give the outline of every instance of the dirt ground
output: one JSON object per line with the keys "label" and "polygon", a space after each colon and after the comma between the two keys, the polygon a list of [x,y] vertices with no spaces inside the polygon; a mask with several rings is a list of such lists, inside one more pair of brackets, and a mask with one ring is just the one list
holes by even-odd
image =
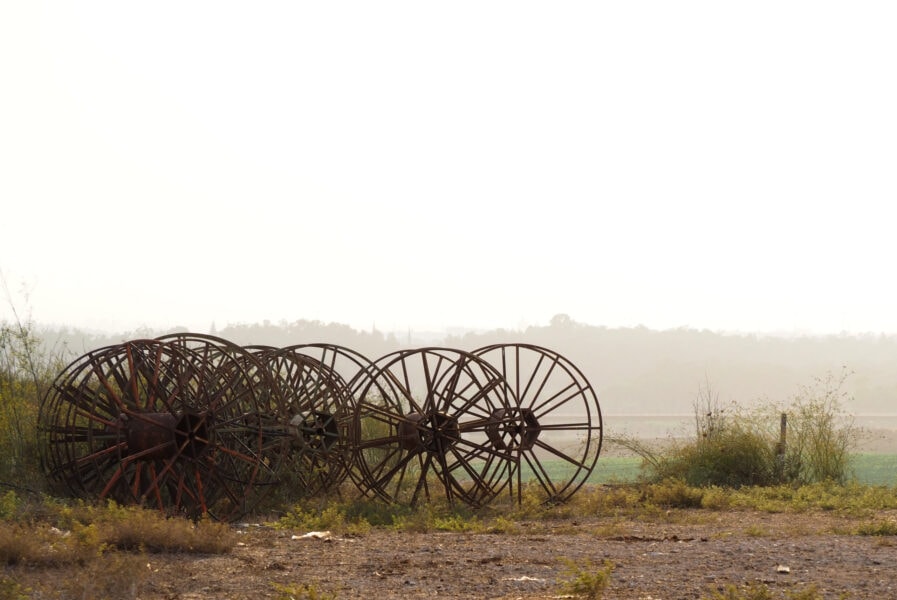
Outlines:
{"label": "dirt ground", "polygon": [[[294,594],[292,598],[377,598],[541,599],[562,597],[560,585],[565,579],[565,560],[602,565],[606,559],[615,565],[604,598],[655,600],[694,599],[706,597],[728,585],[764,584],[780,599],[786,590],[801,591],[814,584],[824,598],[878,599],[897,598],[897,539],[893,536],[862,536],[855,533],[861,524],[897,520],[897,512],[884,512],[873,516],[847,517],[831,513],[791,514],[728,511],[676,510],[656,515],[651,522],[626,520],[613,517],[576,520],[541,521],[522,525],[519,533],[406,533],[379,529],[358,537],[302,538],[307,532],[277,530],[260,525],[238,526],[238,541],[229,555],[146,555],[145,573],[136,593],[122,590],[122,598],[181,600],[291,598],[283,590],[292,586],[295,593],[308,584],[316,595]],[[75,573],[19,570],[11,574],[24,585],[47,584],[48,579],[74,577]]]}

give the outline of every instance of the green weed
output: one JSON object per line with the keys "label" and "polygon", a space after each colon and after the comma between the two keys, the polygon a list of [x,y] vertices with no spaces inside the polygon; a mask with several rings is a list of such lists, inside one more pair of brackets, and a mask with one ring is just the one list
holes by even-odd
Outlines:
{"label": "green weed", "polygon": [[17,496],[14,491],[10,490],[0,496],[0,520],[10,520],[14,518],[18,511],[20,504],[19,498]]}
{"label": "green weed", "polygon": [[752,525],[745,528],[744,532],[746,536],[753,537],[765,537],[771,534],[764,528],[760,526],[756,525]]}
{"label": "green weed", "polygon": [[670,479],[658,484],[649,484],[643,488],[643,496],[645,504],[666,508],[697,508],[701,507],[704,493],[703,489],[689,485],[684,480]]}
{"label": "green weed", "polygon": [[773,600],[773,595],[767,586],[760,584],[752,584],[743,589],[731,584],[726,586],[723,590],[712,592],[710,596],[703,597],[702,600]]}
{"label": "green weed", "polygon": [[435,530],[441,531],[477,533],[485,531],[486,527],[482,521],[476,516],[463,516],[459,514],[452,514],[442,517],[435,517],[433,526]]}
{"label": "green weed", "polygon": [[276,599],[279,600],[335,600],[337,597],[335,593],[323,592],[319,590],[316,583],[308,584],[287,584],[271,583],[272,587],[277,594]]}
{"label": "green weed", "polygon": [[519,523],[506,517],[499,516],[489,520],[486,526],[485,531],[489,533],[495,533],[515,535],[521,533],[521,527]]}
{"label": "green weed", "polygon": [[798,590],[787,590],[781,595],[776,596],[765,584],[751,584],[742,588],[730,584],[721,590],[712,592],[710,596],[704,596],[701,600],[776,600],[776,598],[780,598],[784,600],[822,600],[823,597],[816,587],[812,585]]}
{"label": "green weed", "polygon": [[[370,511],[362,510],[367,504],[354,504],[332,503],[328,505],[312,507],[302,504],[296,504],[282,517],[273,525],[277,528],[307,531],[318,530],[328,530],[336,534],[346,534],[361,535],[369,532],[372,526],[364,516]],[[383,520],[382,512],[378,519]]]}
{"label": "green weed", "polygon": [[562,559],[565,565],[560,586],[560,593],[580,598],[586,598],[590,600],[598,600],[603,597],[604,592],[608,585],[615,565],[610,560],[605,560],[599,568],[590,561],[578,562],[568,559]]}
{"label": "green weed", "polygon": [[857,530],[858,535],[871,536],[892,536],[897,535],[897,521],[891,520],[885,521],[873,522],[861,525]]}
{"label": "green weed", "polygon": [[27,482],[33,489],[41,486],[44,479],[40,474],[39,461],[39,438],[37,430],[37,420],[39,399],[64,361],[61,356],[52,356],[42,350],[41,341],[31,320],[19,318],[15,305],[10,307],[16,320],[10,323],[0,320],[0,481]]}
{"label": "green weed", "polygon": [[31,590],[27,588],[23,588],[18,582],[11,578],[6,576],[0,576],[0,600],[26,600],[31,597]]}

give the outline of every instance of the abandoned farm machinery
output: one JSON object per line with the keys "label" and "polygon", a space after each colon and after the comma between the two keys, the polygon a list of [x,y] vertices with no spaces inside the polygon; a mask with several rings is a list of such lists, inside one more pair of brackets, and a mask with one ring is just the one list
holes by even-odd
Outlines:
{"label": "abandoned farm machinery", "polygon": [[87,352],[63,369],[42,399],[38,419],[42,465],[51,483],[65,492],[81,498],[147,506],[166,512],[229,521],[246,514],[277,486],[287,486],[291,493],[309,496],[350,492],[410,506],[438,498],[479,508],[503,497],[519,502],[524,488],[535,491],[544,503],[564,502],[586,482],[595,466],[602,444],[602,419],[595,392],[580,370],[557,352],[529,344],[497,344],[469,352],[441,347],[402,350],[371,360],[349,348],[328,344],[309,344],[284,347],[240,346],[218,337],[188,333],[130,341]]}

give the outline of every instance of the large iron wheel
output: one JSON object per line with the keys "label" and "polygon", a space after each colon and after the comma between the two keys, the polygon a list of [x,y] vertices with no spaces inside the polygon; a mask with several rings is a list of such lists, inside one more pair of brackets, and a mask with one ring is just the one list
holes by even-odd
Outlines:
{"label": "large iron wheel", "polygon": [[585,483],[595,466],[602,445],[602,419],[596,393],[580,370],[558,353],[538,346],[525,344],[498,344],[475,350],[474,354],[494,366],[502,375],[509,390],[508,397],[515,401],[503,425],[493,433],[499,446],[515,454],[518,465],[512,489],[519,503],[524,484],[531,483],[544,503],[564,502]]}
{"label": "large iron wheel", "polygon": [[[280,374],[267,368],[255,352],[225,339],[213,335],[190,333],[175,333],[156,338],[178,347],[191,351],[210,367],[219,389],[230,390],[237,398],[248,400],[243,407],[243,421],[246,431],[259,435],[258,458],[264,468],[252,475],[254,491],[252,507],[280,485],[282,474],[290,453],[290,436],[281,418],[285,411],[286,399],[284,395],[285,385],[278,378]],[[241,434],[235,434],[232,442],[239,443]],[[231,467],[246,469],[246,464],[235,464]],[[244,480],[247,476],[238,476],[238,480]]]}
{"label": "large iron wheel", "polygon": [[346,382],[332,367],[305,353],[302,345],[278,349],[255,347],[249,347],[272,374],[275,382],[282,387],[283,404],[278,417],[290,439],[290,453],[282,478],[289,483],[290,493],[306,497],[325,493],[336,488],[346,477],[351,454],[348,436],[349,423],[352,413],[351,402]]}
{"label": "large iron wheel", "polygon": [[156,340],[137,340],[87,353],[72,363],[60,374],[44,398],[39,411],[39,427],[42,437],[42,462],[51,480],[61,483],[77,496],[98,500],[112,499],[120,503],[147,505],[168,513],[198,517],[205,514],[220,520],[234,519],[251,509],[265,484],[274,480],[275,467],[265,459],[273,455],[255,418],[257,389],[242,365],[226,356]]}
{"label": "large iron wheel", "polygon": [[492,430],[500,428],[515,405],[499,373],[485,362],[468,353],[442,347],[395,352],[377,361],[377,369],[367,375],[356,404],[354,426],[356,482],[363,493],[401,504],[412,505],[442,497],[450,504],[460,501],[474,507],[485,505],[507,485],[512,455],[494,444]]}
{"label": "large iron wheel", "polygon": [[310,357],[318,361],[333,372],[340,376],[345,383],[345,388],[347,392],[347,398],[351,403],[358,395],[360,386],[365,384],[376,367],[373,361],[361,353],[339,345],[323,343],[313,343],[288,346],[285,350]]}

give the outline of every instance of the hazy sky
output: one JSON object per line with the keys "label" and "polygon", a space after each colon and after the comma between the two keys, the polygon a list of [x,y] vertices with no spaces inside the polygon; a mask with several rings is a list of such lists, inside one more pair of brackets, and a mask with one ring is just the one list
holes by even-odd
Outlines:
{"label": "hazy sky", "polygon": [[0,13],[0,267],[14,300],[39,322],[122,331],[144,326],[193,328],[306,318],[388,330],[543,326],[558,312],[592,325],[782,332],[897,332],[897,5],[893,2],[686,1],[558,2],[375,2],[69,1],[3,0]]}

